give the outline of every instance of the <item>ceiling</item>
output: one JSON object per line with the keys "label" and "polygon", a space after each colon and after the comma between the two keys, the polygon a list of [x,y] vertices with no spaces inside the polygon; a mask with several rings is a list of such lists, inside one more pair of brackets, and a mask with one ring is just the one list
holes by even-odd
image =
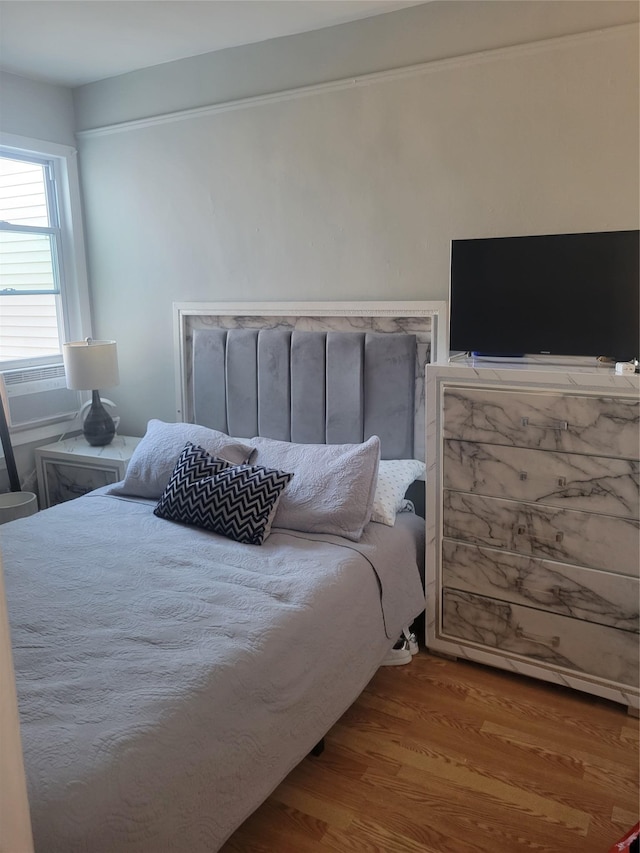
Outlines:
{"label": "ceiling", "polygon": [[26,77],[72,87],[162,63],[210,52],[331,26],[393,11],[425,1],[401,2],[394,0],[0,0],[0,69]]}

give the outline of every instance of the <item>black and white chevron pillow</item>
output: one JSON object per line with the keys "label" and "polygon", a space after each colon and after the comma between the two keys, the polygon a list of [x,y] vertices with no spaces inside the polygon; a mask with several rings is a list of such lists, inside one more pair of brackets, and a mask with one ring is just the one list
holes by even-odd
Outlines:
{"label": "black and white chevron pillow", "polygon": [[179,496],[195,481],[217,474],[226,467],[230,467],[232,463],[211,454],[200,446],[188,441],[185,445],[174,466],[168,486],[172,486],[171,490],[167,487],[161,497],[160,502],[166,497]]}
{"label": "black and white chevron pillow", "polygon": [[168,484],[153,513],[158,517],[201,527],[243,543],[261,545],[269,534],[272,522],[280,495],[294,474],[247,464],[235,466],[209,454],[202,448],[189,443],[181,453]]}

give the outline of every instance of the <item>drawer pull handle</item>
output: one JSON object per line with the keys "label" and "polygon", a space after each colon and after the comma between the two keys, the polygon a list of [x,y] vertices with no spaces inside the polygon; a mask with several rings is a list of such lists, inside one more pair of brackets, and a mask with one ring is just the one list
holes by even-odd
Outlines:
{"label": "drawer pull handle", "polygon": [[516,638],[530,640],[536,642],[540,642],[546,645],[549,645],[554,648],[558,648],[560,641],[559,636],[547,637],[525,632],[521,626],[517,626],[515,632]]}
{"label": "drawer pull handle", "polygon": [[530,422],[529,417],[521,417],[521,427],[532,427],[542,429],[546,429],[562,431],[568,431],[569,426],[567,421],[562,421],[552,422],[548,424],[538,424]]}
{"label": "drawer pull handle", "polygon": [[537,586],[527,583],[525,579],[519,577],[514,580],[514,586],[517,592],[522,593],[550,596],[555,601],[560,600],[563,590],[561,586],[557,585],[549,587]]}
{"label": "drawer pull handle", "polygon": [[[567,486],[567,481],[566,477],[557,477],[557,487],[563,488]],[[528,481],[528,471],[520,471],[518,475],[520,481]]]}
{"label": "drawer pull handle", "polygon": [[[547,538],[538,536],[534,537],[529,537],[535,540],[541,542],[549,542],[562,543],[564,536],[563,532],[558,531],[553,538]],[[518,525],[516,528],[516,535],[522,536],[527,534],[527,528],[523,525]]]}

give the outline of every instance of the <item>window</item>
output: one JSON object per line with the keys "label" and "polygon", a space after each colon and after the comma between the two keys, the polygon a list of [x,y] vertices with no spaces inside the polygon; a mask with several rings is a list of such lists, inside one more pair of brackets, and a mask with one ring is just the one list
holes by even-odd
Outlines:
{"label": "window", "polygon": [[80,217],[75,151],[67,147],[18,139],[25,145],[0,146],[0,369],[37,365],[61,361],[62,342],[89,335],[88,296]]}
{"label": "window", "polygon": [[60,353],[60,331],[58,327],[59,312],[56,300],[60,292],[59,259],[60,234],[52,162],[20,158],[0,156],[0,360],[56,355]]}

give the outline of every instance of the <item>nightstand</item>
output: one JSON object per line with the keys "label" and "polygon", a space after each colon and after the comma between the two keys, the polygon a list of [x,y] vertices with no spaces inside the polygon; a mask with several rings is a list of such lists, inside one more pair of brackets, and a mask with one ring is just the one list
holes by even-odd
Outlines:
{"label": "nightstand", "polygon": [[84,436],[78,436],[37,448],[35,452],[36,467],[41,508],[46,508],[73,499],[102,486],[115,483],[123,479],[129,462],[141,438],[117,435],[110,444],[102,447],[95,447],[88,444]]}

